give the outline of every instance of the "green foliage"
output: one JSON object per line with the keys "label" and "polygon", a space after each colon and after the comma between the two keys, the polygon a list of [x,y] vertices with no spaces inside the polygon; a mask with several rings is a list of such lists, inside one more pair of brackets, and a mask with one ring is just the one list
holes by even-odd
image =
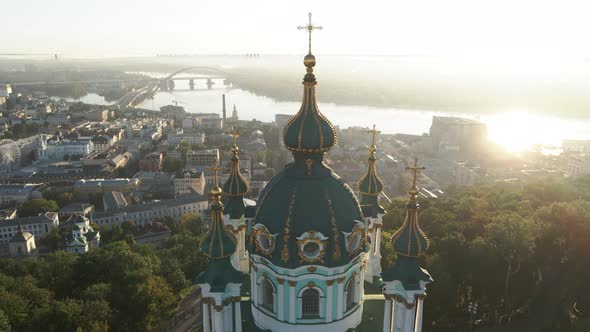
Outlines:
{"label": "green foliage", "polygon": [[[157,252],[153,246],[119,241],[109,243],[82,256],[61,251],[35,259],[17,261],[10,259],[0,260],[0,331],[16,330],[21,331],[150,331],[170,317],[177,305],[182,291],[191,285],[190,281],[206,266],[206,259],[198,251],[198,238],[189,232],[183,232],[183,236],[169,243],[168,247]],[[181,226],[189,229],[199,222],[198,216],[188,216]],[[133,227],[120,227],[117,237],[126,238],[125,230],[131,232]]]}
{"label": "green foliage", "polygon": [[50,212],[57,212],[59,208],[57,202],[53,200],[39,199],[32,199],[27,201],[20,205],[17,209],[18,216],[21,217],[36,216],[41,213]]}
{"label": "green foliage", "polygon": [[183,160],[179,159],[175,159],[171,157],[166,157],[163,161],[163,171],[165,172],[174,173],[183,169],[184,168],[184,164]]}
{"label": "green foliage", "polygon": [[[576,181],[552,179],[540,181],[505,183],[476,187],[452,189],[445,198],[421,201],[420,225],[431,240],[431,248],[423,263],[435,280],[428,288],[428,300],[425,309],[425,326],[430,326],[434,320],[439,327],[464,324],[467,304],[471,301],[479,303],[480,312],[476,318],[483,318],[492,325],[521,318],[528,320],[536,328],[546,331],[569,331],[574,325],[577,310],[587,313],[590,309],[590,287],[586,282],[590,277],[590,219],[590,179],[584,178]],[[384,237],[389,238],[392,231],[398,228],[403,221],[404,201],[394,201],[388,209],[388,214],[384,219]],[[383,267],[389,266],[393,260],[389,242],[384,238],[382,247]]]}

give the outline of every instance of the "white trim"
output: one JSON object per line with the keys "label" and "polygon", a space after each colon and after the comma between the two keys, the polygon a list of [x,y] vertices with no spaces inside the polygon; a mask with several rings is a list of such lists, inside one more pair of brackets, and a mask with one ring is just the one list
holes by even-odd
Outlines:
{"label": "white trim", "polygon": [[329,323],[333,320],[332,316],[333,312],[332,308],[333,304],[332,305],[333,297],[333,284],[331,284],[327,286],[327,293],[326,310],[326,314],[325,321]]}
{"label": "white trim", "polygon": [[[320,287],[313,287],[307,286],[300,289],[297,295],[297,302],[299,310],[299,314],[297,318],[302,320],[306,320],[312,321],[316,319],[322,320],[325,316],[325,301],[326,303],[325,295],[323,291]],[[315,318],[307,319],[303,318],[302,296],[304,292],[309,289],[315,290],[319,293],[318,313],[319,317]]]}
{"label": "white trim", "polygon": [[202,304],[203,316],[203,332],[211,332],[210,322],[209,311],[209,304],[204,303]]}
{"label": "white trim", "polygon": [[268,329],[272,331],[289,332],[298,332],[339,331],[347,331],[348,329],[357,327],[362,322],[362,315],[363,309],[362,304],[355,312],[340,320],[329,323],[325,323],[324,321],[320,321],[316,324],[302,325],[295,325],[292,323],[282,322],[274,319],[258,311],[256,307],[252,306],[252,313],[257,326],[263,329]]}

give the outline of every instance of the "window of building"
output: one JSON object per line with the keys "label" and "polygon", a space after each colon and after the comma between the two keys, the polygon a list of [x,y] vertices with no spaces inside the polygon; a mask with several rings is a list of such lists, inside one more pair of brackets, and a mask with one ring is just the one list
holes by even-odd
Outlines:
{"label": "window of building", "polygon": [[354,277],[351,277],[346,286],[346,308],[348,309],[355,305],[355,299],[356,283],[354,279]]}
{"label": "window of building", "polygon": [[268,310],[270,311],[274,311],[274,290],[272,284],[268,279],[264,279],[262,282],[262,306]]}
{"label": "window of building", "polygon": [[304,291],[302,295],[302,314],[303,318],[319,318],[319,304],[320,296],[318,290],[310,288]]}

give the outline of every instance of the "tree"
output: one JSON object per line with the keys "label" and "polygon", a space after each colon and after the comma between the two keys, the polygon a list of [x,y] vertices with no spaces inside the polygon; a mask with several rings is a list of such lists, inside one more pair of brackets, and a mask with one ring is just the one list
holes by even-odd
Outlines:
{"label": "tree", "polygon": [[198,214],[192,213],[187,213],[182,216],[179,228],[179,231],[184,232],[189,232],[190,234],[197,235],[201,234],[201,218]]}
{"label": "tree", "polygon": [[1,311],[0,309],[0,331],[5,332],[9,332],[13,329],[12,328],[9,321],[7,316],[2,309]]}
{"label": "tree", "polygon": [[53,200],[39,199],[32,199],[25,202],[18,207],[17,210],[19,217],[36,216],[42,213],[49,212],[57,212],[59,208],[57,202]]}

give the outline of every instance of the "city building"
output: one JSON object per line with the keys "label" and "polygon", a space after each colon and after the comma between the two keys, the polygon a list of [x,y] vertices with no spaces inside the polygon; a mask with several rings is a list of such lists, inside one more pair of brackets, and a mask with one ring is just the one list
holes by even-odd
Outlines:
{"label": "city building", "polygon": [[134,225],[139,226],[143,226],[152,223],[158,219],[165,217],[171,217],[179,222],[183,215],[188,213],[201,214],[209,208],[209,203],[203,196],[197,195],[187,195],[174,199],[154,201],[147,203],[132,205],[126,207],[103,212],[94,212],[91,216],[91,221],[100,226],[104,225],[111,227],[115,224],[120,224],[124,222],[129,222]]}
{"label": "city building", "polygon": [[28,257],[36,254],[36,246],[35,239],[34,235],[29,232],[25,231],[23,227],[19,225],[16,233],[10,240],[9,246],[10,256],[15,258],[24,257]]}
{"label": "city building", "polygon": [[432,147],[434,152],[446,152],[473,153],[481,151],[482,148],[486,146],[488,138],[487,127],[484,123],[476,120],[456,117],[447,117],[433,116],[432,124],[430,130],[430,134],[432,142]]}
{"label": "city building", "polygon": [[186,152],[186,168],[194,169],[200,171],[202,171],[219,161],[220,157],[219,149],[207,149],[209,150],[191,151]]}
{"label": "city building", "polygon": [[196,193],[200,195],[204,195],[205,185],[205,180],[203,172],[186,169],[176,172],[174,179],[174,193],[176,197],[182,195]]}
{"label": "city building", "polygon": [[140,182],[140,180],[136,178],[120,178],[116,179],[83,179],[79,180],[74,183],[73,189],[75,193],[86,194],[91,194],[98,193],[102,194],[108,192],[116,191],[124,193],[130,193],[138,190]]}
{"label": "city building", "polygon": [[19,230],[19,227],[28,232],[40,238],[45,237],[53,229],[57,229],[59,225],[59,218],[57,213],[53,212],[47,212],[47,213],[32,217],[26,217],[7,220],[0,222],[0,243],[8,243],[16,234]]}
{"label": "city building", "polygon": [[474,166],[466,162],[458,161],[454,163],[453,174],[454,180],[454,184],[458,186],[473,186],[481,181],[481,175],[482,171],[480,167]]}
{"label": "city building", "polygon": [[101,153],[106,151],[111,147],[112,143],[112,139],[109,137],[105,135],[97,135],[92,138],[92,141],[94,148],[93,152],[96,152]]}
{"label": "city building", "polygon": [[76,203],[71,203],[59,209],[59,215],[60,219],[64,220],[68,220],[71,216],[81,216],[86,217],[90,215],[94,210],[94,205],[91,204],[75,202]]}
{"label": "city building", "polygon": [[101,239],[99,231],[95,231],[90,224],[90,220],[86,217],[82,216],[75,216],[60,225],[60,229],[66,234],[65,236],[66,246],[65,250],[72,253],[83,254],[91,250],[100,246],[100,241]]}
{"label": "city building", "polygon": [[0,97],[9,98],[12,92],[12,88],[10,84],[0,84]]}
{"label": "city building", "polygon": [[45,156],[47,157],[47,160],[54,161],[74,160],[78,160],[86,156],[91,153],[94,149],[94,145],[92,141],[76,141],[56,139],[52,139],[47,141]]}
{"label": "city building", "polygon": [[590,154],[572,154],[566,156],[566,164],[565,173],[575,178],[586,175],[590,175]]}
{"label": "city building", "polygon": [[21,204],[31,199],[38,198],[42,198],[42,194],[40,190],[41,184],[0,184],[0,206],[4,206],[11,205]]}
{"label": "city building", "polygon": [[163,154],[160,152],[154,152],[147,154],[141,161],[140,159],[139,166],[140,171],[153,172],[160,172],[162,171],[163,159]]}
{"label": "city building", "polygon": [[568,153],[590,153],[590,140],[563,140],[562,145],[563,152]]}

